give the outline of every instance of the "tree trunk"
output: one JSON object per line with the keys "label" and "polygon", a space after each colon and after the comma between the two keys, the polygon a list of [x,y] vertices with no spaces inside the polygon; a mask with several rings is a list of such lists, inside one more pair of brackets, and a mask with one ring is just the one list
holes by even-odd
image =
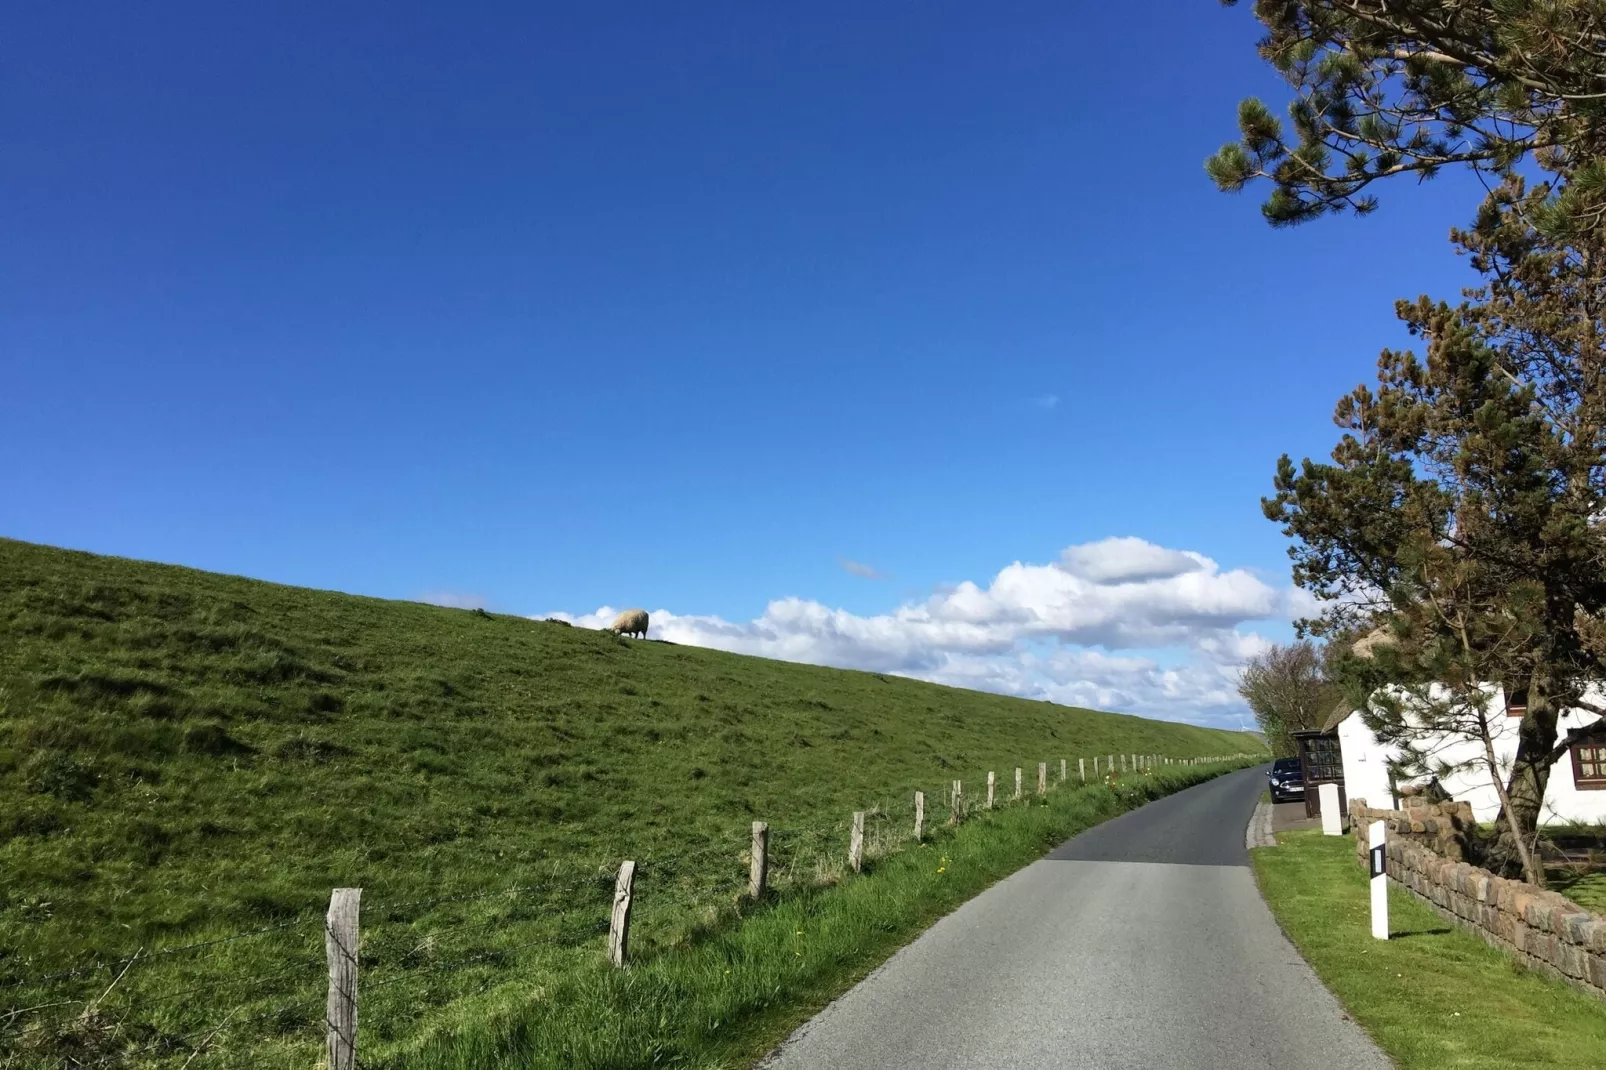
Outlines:
{"label": "tree trunk", "polygon": [[1509,800],[1509,812],[1504,806],[1496,822],[1495,837],[1486,850],[1485,865],[1496,872],[1544,887],[1545,881],[1542,863],[1534,859],[1530,876],[1523,873],[1523,857],[1534,844],[1550,770],[1550,754],[1557,741],[1557,711],[1552,699],[1539,687],[1530,687],[1527,710],[1519,728],[1518,749],[1507,779],[1506,793]]}

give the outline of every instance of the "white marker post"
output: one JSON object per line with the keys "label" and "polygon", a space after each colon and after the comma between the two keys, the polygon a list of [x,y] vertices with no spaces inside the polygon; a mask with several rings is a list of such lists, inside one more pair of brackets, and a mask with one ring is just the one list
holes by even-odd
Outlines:
{"label": "white marker post", "polygon": [[1368,833],[1371,907],[1371,933],[1374,938],[1384,940],[1389,938],[1386,865],[1386,827],[1384,821],[1375,821],[1370,824]]}
{"label": "white marker post", "polygon": [[1341,836],[1343,819],[1339,802],[1339,786],[1335,783],[1323,783],[1318,786],[1318,792],[1323,834],[1329,836]]}

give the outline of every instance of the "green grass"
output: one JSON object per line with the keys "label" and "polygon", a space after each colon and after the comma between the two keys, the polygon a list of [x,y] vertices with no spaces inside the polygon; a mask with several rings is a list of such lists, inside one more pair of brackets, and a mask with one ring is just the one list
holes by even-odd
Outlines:
{"label": "green grass", "polygon": [[[322,909],[332,886],[364,888],[364,1033],[370,1052],[411,1049],[496,1007],[513,961],[552,988],[593,958],[619,859],[642,860],[639,951],[644,958],[697,947],[731,925],[750,821],[776,825],[776,885],[787,896],[835,879],[850,810],[869,809],[872,848],[886,852],[909,830],[912,789],[926,790],[933,824],[943,816],[948,780],[961,777],[974,800],[989,768],[1011,787],[1013,767],[1068,759],[1120,752],[1199,756],[1261,749],[1249,736],[911,682],[621,638],[552,623],[315,591],[0,540],[0,992],[0,1066],[30,1037],[53,1038],[35,1054],[89,1056],[135,1044],[180,1064],[229,1009],[240,1008],[211,1048],[251,1037],[254,1061],[304,1066],[318,1034]],[[192,952],[152,952],[267,926],[273,931]],[[141,955],[103,998],[129,954]],[[61,1004],[9,1018],[8,1009]]]}
{"label": "green grass", "polygon": [[739,1067],[749,1064],[846,987],[939,917],[1075,833],[1144,802],[1214,776],[1225,767],[1180,768],[1123,780],[1115,790],[1103,785],[1058,789],[1044,798],[978,815],[957,829],[939,828],[932,842],[883,857],[865,873],[831,886],[805,889],[720,930],[688,950],[661,953],[623,973],[593,962],[533,997],[524,984],[504,987],[503,1005],[403,1056],[405,1066],[449,1070],[505,1065],[535,1068]]}
{"label": "green grass", "polygon": [[1311,831],[1280,834],[1278,847],[1253,850],[1252,860],[1263,893],[1279,923],[1321,979],[1402,1070],[1506,1070],[1513,1067],[1606,1068],[1606,1006],[1566,985],[1521,967],[1468,932],[1456,928],[1402,890],[1390,888],[1390,941],[1376,941],[1369,936],[1369,893],[1366,872],[1356,863],[1352,840]]}
{"label": "green grass", "polygon": [[1590,911],[1606,914],[1606,870],[1580,873],[1562,869],[1553,869],[1547,872],[1550,888],[1564,895],[1578,905]]}

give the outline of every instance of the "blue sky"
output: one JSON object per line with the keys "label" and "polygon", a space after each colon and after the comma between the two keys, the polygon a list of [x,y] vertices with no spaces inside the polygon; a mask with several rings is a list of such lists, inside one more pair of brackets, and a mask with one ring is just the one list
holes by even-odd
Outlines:
{"label": "blue sky", "polygon": [[[0,93],[0,535],[327,588],[594,620],[599,607],[648,606],[677,638],[1199,720],[1234,719],[1230,676],[1255,637],[1288,634],[1285,543],[1257,509],[1278,453],[1326,453],[1335,398],[1369,374],[1381,345],[1404,343],[1391,302],[1423,292],[1450,298],[1473,278],[1444,240],[1478,199],[1466,176],[1388,190],[1377,215],[1273,232],[1258,217],[1258,195],[1219,195],[1200,161],[1231,134],[1237,100],[1259,93],[1280,109],[1287,95],[1253,50],[1258,30],[1248,9],[1176,0],[1162,5],[813,4],[793,12],[751,4],[529,4],[23,5],[10,13]],[[974,614],[1037,624],[966,644],[930,632]],[[1005,597],[991,587],[1017,561],[1075,620],[1056,624],[1037,594]],[[1133,577],[1105,566],[1149,559],[1136,541],[1193,560]],[[993,597],[985,612],[952,601],[967,581]],[[1121,611],[1151,621],[1147,632],[1111,625]],[[1069,572],[1064,548],[1095,546]],[[821,612],[770,612],[786,598]]]}

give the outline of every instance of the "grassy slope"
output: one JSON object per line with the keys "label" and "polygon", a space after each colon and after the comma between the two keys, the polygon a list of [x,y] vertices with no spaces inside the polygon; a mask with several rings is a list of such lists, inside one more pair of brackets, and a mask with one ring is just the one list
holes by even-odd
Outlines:
{"label": "grassy slope", "polygon": [[1523,969],[1469,933],[1454,928],[1407,893],[1390,889],[1390,941],[1374,941],[1369,934],[1369,896],[1365,871],[1356,864],[1351,840],[1312,832],[1282,833],[1278,847],[1251,852],[1261,888],[1277,919],[1321,979],[1403,1070],[1506,1070],[1510,1068],[1606,1068],[1606,1007],[1563,984]]}
{"label": "grassy slope", "polygon": [[[775,662],[667,644],[630,641],[550,623],[320,592],[0,540],[0,985],[85,960],[248,928],[318,910],[332,885],[364,886],[366,908],[563,874],[595,877],[622,857],[653,857],[705,850],[730,859],[753,817],[808,828],[875,804],[905,822],[910,789],[924,786],[936,807],[949,777],[977,786],[985,771],[1060,759],[1122,751],[1204,756],[1252,749],[1242,735],[969,692],[896,678]],[[145,965],[118,990],[138,994]],[[243,954],[237,970],[262,966]]]}

